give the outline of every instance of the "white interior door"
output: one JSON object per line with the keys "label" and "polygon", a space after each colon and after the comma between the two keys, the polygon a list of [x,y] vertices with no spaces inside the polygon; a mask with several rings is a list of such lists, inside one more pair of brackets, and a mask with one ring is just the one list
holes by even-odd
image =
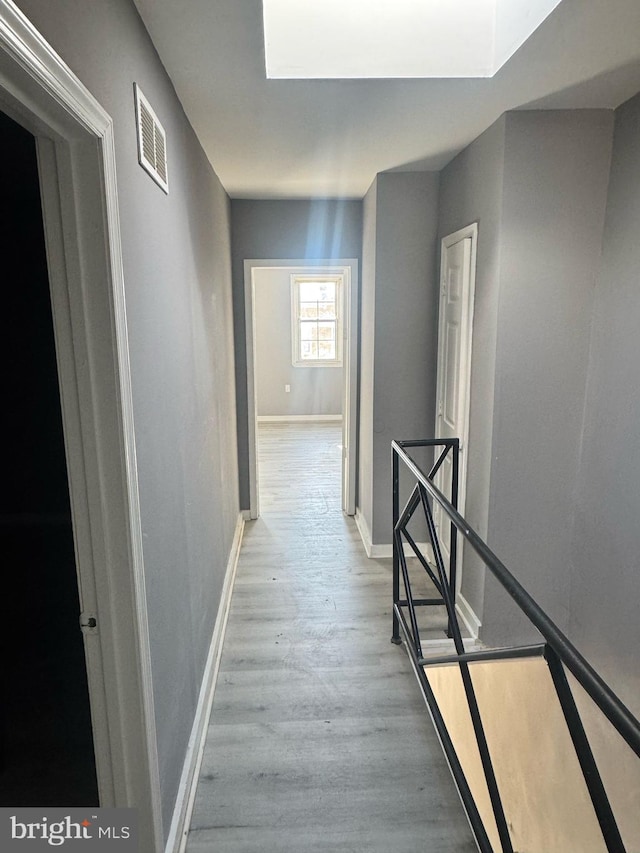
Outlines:
{"label": "white interior door", "polygon": [[[471,360],[477,223],[442,239],[438,338],[436,436],[440,438],[460,438],[460,458],[458,504],[460,512],[464,514],[469,415]],[[446,565],[449,559],[449,521],[437,505],[434,513]],[[452,476],[452,455],[448,454],[436,477],[436,485],[450,500]],[[462,542],[458,543],[458,586],[460,581],[460,573]]]}

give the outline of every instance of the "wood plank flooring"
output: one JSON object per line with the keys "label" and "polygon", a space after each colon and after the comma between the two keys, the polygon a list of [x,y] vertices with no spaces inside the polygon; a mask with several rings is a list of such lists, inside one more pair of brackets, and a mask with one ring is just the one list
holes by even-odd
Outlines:
{"label": "wood plank flooring", "polygon": [[340,507],[340,428],[335,424],[262,424],[258,430],[262,517],[246,526],[186,853],[375,853],[464,852],[477,850],[404,649],[390,644],[391,560],[367,560],[353,520],[343,516]]}

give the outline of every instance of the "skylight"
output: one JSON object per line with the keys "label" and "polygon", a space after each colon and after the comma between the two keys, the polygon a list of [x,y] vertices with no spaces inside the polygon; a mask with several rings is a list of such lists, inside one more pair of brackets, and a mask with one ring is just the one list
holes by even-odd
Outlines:
{"label": "skylight", "polygon": [[267,78],[278,79],[492,77],[535,30],[562,0],[263,0],[264,28]]}

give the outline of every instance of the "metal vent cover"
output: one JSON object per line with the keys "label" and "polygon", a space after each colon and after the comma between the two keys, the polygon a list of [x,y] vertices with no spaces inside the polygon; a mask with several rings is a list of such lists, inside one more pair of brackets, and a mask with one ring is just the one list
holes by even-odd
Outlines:
{"label": "metal vent cover", "polygon": [[168,193],[168,175],[166,151],[166,134],[154,111],[137,84],[134,84],[139,163],[165,192]]}

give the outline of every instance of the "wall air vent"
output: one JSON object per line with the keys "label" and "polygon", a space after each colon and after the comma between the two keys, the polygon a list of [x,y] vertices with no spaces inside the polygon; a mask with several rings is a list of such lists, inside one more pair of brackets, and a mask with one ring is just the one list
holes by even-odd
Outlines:
{"label": "wall air vent", "polygon": [[165,192],[168,193],[168,178],[166,148],[166,134],[155,113],[141,91],[137,84],[134,83],[138,145],[139,163]]}

